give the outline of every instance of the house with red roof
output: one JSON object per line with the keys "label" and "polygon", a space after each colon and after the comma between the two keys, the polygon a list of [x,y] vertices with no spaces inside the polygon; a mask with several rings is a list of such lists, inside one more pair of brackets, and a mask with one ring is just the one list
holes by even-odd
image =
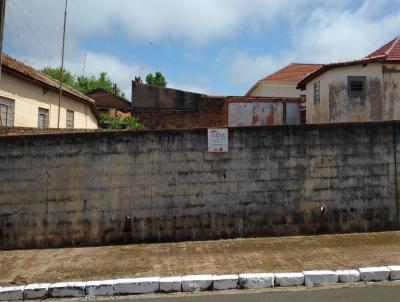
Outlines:
{"label": "house with red roof", "polygon": [[283,101],[286,99],[298,99],[297,103],[288,103],[283,105],[284,116],[292,116],[291,120],[297,120],[295,117],[297,114],[299,122],[304,123],[306,118],[305,97],[297,87],[298,83],[309,74],[313,72],[322,66],[321,64],[314,64],[293,63],[260,80],[247,92],[246,97],[256,97],[279,98]]}
{"label": "house with red roof", "polygon": [[322,66],[321,64],[312,64],[292,63],[287,66],[276,72],[260,80],[247,92],[246,96],[253,97],[277,97],[300,98],[300,92],[297,88],[297,84],[304,78],[309,74],[313,72]]}
{"label": "house with red roof", "polygon": [[364,122],[369,121],[400,120],[400,35],[360,60],[327,64],[323,65],[302,79],[297,86],[306,96],[306,123]]}

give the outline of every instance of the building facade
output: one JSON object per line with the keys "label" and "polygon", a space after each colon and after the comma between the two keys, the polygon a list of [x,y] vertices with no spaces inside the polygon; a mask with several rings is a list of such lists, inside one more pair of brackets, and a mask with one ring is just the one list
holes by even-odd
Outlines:
{"label": "building facade", "polygon": [[98,88],[86,94],[89,97],[95,101],[96,110],[98,114],[106,114],[114,117],[116,111],[118,116],[122,117],[130,116],[131,114],[132,107],[130,102],[124,98],[118,96],[116,97],[111,93],[102,88]]}
{"label": "building facade", "polygon": [[135,80],[132,87],[132,113],[136,117],[144,124],[145,128],[155,129],[193,128],[234,127],[260,126],[290,124],[300,124],[300,106],[302,102],[300,98],[295,98],[236,96],[211,96],[173,89],[147,85]]}
{"label": "building facade", "polygon": [[259,97],[270,97],[293,98],[301,98],[301,91],[297,89],[297,85],[304,77],[318,69],[322,65],[318,64],[305,64],[293,63],[264,78],[259,81],[247,92],[246,96]]}
{"label": "building facade", "polygon": [[400,120],[400,37],[397,37],[377,50],[360,60],[323,65],[317,70],[302,80],[298,86],[306,95],[307,123],[328,123]]}
{"label": "building facade", "polygon": [[1,74],[0,89],[0,126],[7,127],[50,128],[75,129],[98,129],[98,122],[95,113],[94,101],[80,92],[64,86],[62,90],[61,106],[59,108],[59,83],[36,70],[6,55],[3,55],[3,65]]}

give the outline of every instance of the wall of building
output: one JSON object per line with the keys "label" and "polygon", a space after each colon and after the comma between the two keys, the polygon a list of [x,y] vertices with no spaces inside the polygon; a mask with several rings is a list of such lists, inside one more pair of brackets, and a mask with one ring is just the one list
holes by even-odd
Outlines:
{"label": "wall of building", "polygon": [[292,83],[275,81],[264,81],[259,82],[254,90],[249,96],[264,97],[272,97],[295,98],[300,98],[301,92],[300,90],[296,89],[297,83],[295,82]]}
{"label": "wall of building", "polygon": [[[400,119],[400,106],[397,101],[399,98],[400,77],[398,72],[389,72],[395,67],[388,68],[388,72],[382,73],[383,68],[383,63],[372,63],[372,64],[341,67],[330,70],[321,75],[308,83],[306,89],[306,93],[307,123],[363,122],[366,121],[374,121]],[[348,76],[366,76],[366,97],[348,97]],[[320,104],[314,104],[314,84],[320,80]]]}
{"label": "wall of building", "polygon": [[221,97],[203,96],[199,101],[197,106],[198,110],[194,112],[190,111],[164,110],[153,110],[133,109],[133,115],[139,119],[147,129],[172,129],[181,128],[224,127],[251,126],[277,125],[286,124],[300,124],[300,112],[299,105],[300,99],[294,99],[239,97]]}
{"label": "wall of building", "polygon": [[227,111],[225,102],[221,99],[213,99],[201,98],[197,106],[198,110],[193,112],[191,111],[163,110],[151,110],[145,111],[133,108],[133,116],[137,118],[142,122],[146,129],[168,129],[214,127],[227,127],[228,124],[227,119]]}
{"label": "wall of building", "polygon": [[[49,110],[49,127],[56,128],[58,120],[58,93],[43,88],[39,85],[34,84],[4,72],[3,71],[0,86],[0,96],[15,100],[15,109],[14,126],[19,127],[38,127],[38,108],[40,107]],[[70,110],[74,111],[74,127],[82,129],[97,129],[97,120],[89,106],[63,94],[60,115],[60,128],[66,128],[66,111]]]}
{"label": "wall of building", "polygon": [[388,120],[396,120],[400,119],[400,64],[384,64],[382,69],[383,73],[383,85],[384,97],[385,101],[384,108],[385,118]]}
{"label": "wall of building", "polygon": [[232,128],[229,134],[229,152],[225,154],[207,154],[207,129],[129,132],[118,132],[0,137],[0,249],[108,244],[113,243],[195,240],[258,236],[293,235],[386,230],[399,228],[399,209],[396,164],[399,172],[400,123],[374,123]]}

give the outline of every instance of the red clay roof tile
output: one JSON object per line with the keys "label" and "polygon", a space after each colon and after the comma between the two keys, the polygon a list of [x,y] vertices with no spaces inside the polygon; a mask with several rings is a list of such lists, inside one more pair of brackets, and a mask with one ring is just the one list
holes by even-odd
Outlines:
{"label": "red clay roof tile", "polygon": [[313,72],[322,66],[321,64],[307,64],[291,63],[291,64],[272,74],[263,79],[263,80],[272,81],[283,81],[298,82],[308,75],[309,74]]}
{"label": "red clay roof tile", "polygon": [[381,57],[385,58],[385,61],[398,60],[400,60],[400,36],[399,36],[384,45],[367,56],[364,58],[368,58]]}

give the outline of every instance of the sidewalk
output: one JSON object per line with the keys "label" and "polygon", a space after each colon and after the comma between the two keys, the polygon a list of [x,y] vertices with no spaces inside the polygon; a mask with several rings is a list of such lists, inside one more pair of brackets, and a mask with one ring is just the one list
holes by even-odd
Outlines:
{"label": "sidewalk", "polygon": [[40,282],[95,280],[130,277],[168,276],[192,274],[225,274],[249,272],[276,272],[350,268],[396,264],[400,264],[400,232],[302,237],[242,239],[217,241],[135,245],[86,248],[12,251],[0,251],[0,285],[7,285],[11,283],[20,284]]}

